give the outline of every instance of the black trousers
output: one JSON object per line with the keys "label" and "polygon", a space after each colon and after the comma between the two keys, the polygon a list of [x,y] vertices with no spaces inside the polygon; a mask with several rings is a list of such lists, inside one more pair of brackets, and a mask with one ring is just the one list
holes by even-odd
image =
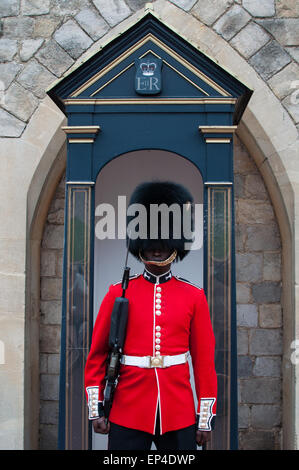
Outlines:
{"label": "black trousers", "polygon": [[146,432],[128,428],[110,422],[110,430],[108,438],[108,450],[150,450],[153,442],[155,444],[157,451],[182,450],[197,450],[196,437],[196,428],[195,424],[191,426],[174,431],[167,432],[161,435],[160,436],[159,413],[157,413],[156,431],[154,435]]}

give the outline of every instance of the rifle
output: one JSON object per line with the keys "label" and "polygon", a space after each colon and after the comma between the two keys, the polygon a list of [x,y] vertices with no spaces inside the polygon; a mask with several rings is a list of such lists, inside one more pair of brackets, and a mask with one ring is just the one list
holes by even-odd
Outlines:
{"label": "rifle", "polygon": [[127,265],[127,262],[129,250],[129,244],[128,246],[122,282],[122,297],[116,297],[111,316],[109,340],[109,347],[108,360],[106,372],[106,385],[104,393],[104,414],[107,423],[112,405],[114,392],[116,387],[119,374],[120,362],[125,339],[128,316],[128,307],[129,303],[127,298],[125,298],[125,292],[128,286],[130,269]]}

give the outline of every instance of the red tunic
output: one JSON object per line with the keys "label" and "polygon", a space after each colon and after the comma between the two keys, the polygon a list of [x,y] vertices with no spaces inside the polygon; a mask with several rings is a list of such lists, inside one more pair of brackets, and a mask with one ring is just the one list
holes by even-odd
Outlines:
{"label": "red tunic", "polygon": [[[214,363],[215,340],[204,290],[170,274],[169,279],[162,283],[152,283],[141,274],[130,280],[126,295],[129,300],[129,314],[124,351],[125,355],[135,356],[176,355],[190,351],[192,359],[196,392],[198,400],[197,412],[195,411],[193,393],[191,388],[188,362],[164,368],[143,368],[121,364],[119,380],[115,392],[109,420],[116,424],[154,434],[158,404],[160,412],[160,434],[195,424],[196,414],[200,414],[200,429],[211,429],[210,425],[212,418],[216,413],[217,381]],[[89,419],[95,419],[97,413],[92,414],[92,404],[96,404],[97,400],[102,401],[105,384],[105,373],[111,314],[115,298],[122,295],[121,283],[111,285],[102,303],[94,327],[91,347],[87,360],[85,372],[85,387],[90,410]]]}

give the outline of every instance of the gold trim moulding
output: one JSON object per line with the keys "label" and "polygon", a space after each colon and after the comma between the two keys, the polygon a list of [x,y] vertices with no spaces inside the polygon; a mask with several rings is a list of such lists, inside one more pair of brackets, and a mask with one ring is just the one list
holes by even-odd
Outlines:
{"label": "gold trim moulding", "polygon": [[70,184],[75,185],[93,185],[96,183],[92,181],[67,181],[66,184],[68,185],[72,185]]}
{"label": "gold trim moulding", "polygon": [[231,182],[220,181],[218,182],[206,182],[203,184],[208,186],[209,185],[214,186],[219,185],[217,186],[229,185],[233,185],[233,183]]}
{"label": "gold trim moulding", "polygon": [[227,144],[231,142],[231,139],[230,138],[224,139],[226,138],[221,139],[215,138],[206,138],[205,141],[207,143],[215,143],[219,144],[223,143]]}
{"label": "gold trim moulding", "polygon": [[214,125],[210,125],[212,126],[199,126],[199,131],[203,133],[233,133],[237,130],[237,126],[228,126],[224,125],[222,126]]}
{"label": "gold trim moulding", "polygon": [[100,127],[101,126],[63,126],[62,129],[66,134],[96,134],[101,130]]}
{"label": "gold trim moulding", "polygon": [[91,144],[89,143],[94,143],[94,139],[92,138],[88,139],[88,138],[85,139],[81,138],[83,139],[77,138],[69,138],[68,141],[71,144],[87,144],[85,143]]}
{"label": "gold trim moulding", "polygon": [[150,99],[141,99],[133,98],[131,99],[68,99],[64,100],[64,105],[143,105],[150,104],[157,105],[180,104],[235,104],[237,98],[178,98],[174,99],[170,98],[160,99],[162,98]]}

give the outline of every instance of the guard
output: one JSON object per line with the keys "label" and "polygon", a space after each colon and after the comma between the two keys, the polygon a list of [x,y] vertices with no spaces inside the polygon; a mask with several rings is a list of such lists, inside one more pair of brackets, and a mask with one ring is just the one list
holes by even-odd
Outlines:
{"label": "guard", "polygon": [[[190,242],[184,235],[183,220],[177,213],[169,211],[169,227],[167,238],[163,232],[165,225],[165,211],[154,225],[151,207],[177,207],[190,213],[192,228],[193,199],[187,189],[175,183],[154,181],[138,185],[131,198],[130,204],[142,204],[146,209],[147,216],[145,221],[147,237],[130,238],[129,252],[144,264],[144,272],[130,278],[126,292],[129,308],[126,333],[118,380],[108,421],[104,417],[103,406],[111,314],[116,298],[121,296],[121,282],[111,285],[100,307],[93,331],[92,342],[85,369],[85,383],[89,412],[95,432],[109,433],[108,450],[150,450],[153,441],[158,450],[196,450],[196,444],[201,445],[209,441],[216,415],[217,381],[214,362],[215,340],[204,290],[182,278],[172,275],[171,264],[181,260],[188,254]],[[192,360],[198,405],[195,409],[190,379],[188,360],[190,354]],[[133,217],[128,217],[128,226]],[[177,236],[181,228],[181,237]]]}

